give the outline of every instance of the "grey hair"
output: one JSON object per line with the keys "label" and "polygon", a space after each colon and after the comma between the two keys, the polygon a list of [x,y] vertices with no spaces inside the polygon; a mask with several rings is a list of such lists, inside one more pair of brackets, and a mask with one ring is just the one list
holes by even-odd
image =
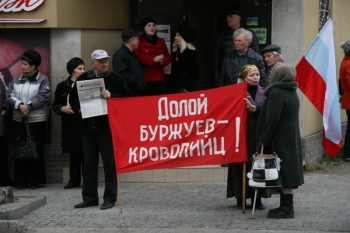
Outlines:
{"label": "grey hair", "polygon": [[283,55],[275,51],[273,51],[273,54],[275,58],[278,54],[280,58],[281,61],[283,59],[282,56]]}
{"label": "grey hair", "polygon": [[239,35],[243,34],[246,40],[249,44],[252,42],[253,35],[252,32],[243,28],[238,28],[240,29],[235,30],[233,34],[233,38],[234,38]]}

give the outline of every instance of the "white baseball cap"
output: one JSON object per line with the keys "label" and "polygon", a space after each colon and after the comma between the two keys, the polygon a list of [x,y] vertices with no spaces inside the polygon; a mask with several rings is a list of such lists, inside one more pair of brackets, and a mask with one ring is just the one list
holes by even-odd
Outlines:
{"label": "white baseball cap", "polygon": [[110,58],[112,57],[108,56],[107,52],[103,50],[95,50],[91,55],[91,59],[94,60],[96,60],[106,58]]}

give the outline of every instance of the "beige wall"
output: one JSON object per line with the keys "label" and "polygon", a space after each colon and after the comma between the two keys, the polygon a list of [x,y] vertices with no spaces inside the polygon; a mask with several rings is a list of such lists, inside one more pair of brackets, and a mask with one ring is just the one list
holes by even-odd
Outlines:
{"label": "beige wall", "polygon": [[23,23],[19,24],[0,24],[0,28],[79,28],[102,29],[124,29],[130,27],[131,23],[131,6],[129,0],[51,0],[47,0],[35,10],[28,12],[24,11],[13,13],[15,12],[0,13],[0,18],[46,19],[46,21],[39,23],[33,23],[27,24]]}
{"label": "beige wall", "polygon": [[[305,53],[317,35],[318,33],[318,6],[319,0],[310,0],[306,1],[303,1],[304,6],[303,7],[304,10],[303,15],[304,20],[303,23],[304,30],[303,43],[303,55]],[[301,130],[303,136],[308,136],[316,133],[322,131],[323,125],[322,120],[322,116],[305,96],[301,94],[303,105],[302,109],[303,121],[303,126],[304,126]]]}
{"label": "beige wall", "polygon": [[[112,57],[116,50],[122,45],[121,34],[122,31],[114,30],[90,30],[84,29],[86,30],[81,30],[81,55],[82,59],[86,62],[86,66],[87,70],[91,69],[91,54],[93,50],[100,49],[105,50]],[[110,70],[111,68],[111,60],[110,61]]]}

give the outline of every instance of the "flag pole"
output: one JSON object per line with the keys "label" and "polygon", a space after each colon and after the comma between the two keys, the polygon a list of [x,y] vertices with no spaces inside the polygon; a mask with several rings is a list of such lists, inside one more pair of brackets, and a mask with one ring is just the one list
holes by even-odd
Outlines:
{"label": "flag pole", "polygon": [[122,213],[122,196],[120,190],[119,175],[118,173],[117,176],[117,180],[118,194],[119,203],[120,209],[120,213]]}
{"label": "flag pole", "polygon": [[242,183],[242,213],[245,214],[246,202],[246,162],[244,162],[243,165]]}

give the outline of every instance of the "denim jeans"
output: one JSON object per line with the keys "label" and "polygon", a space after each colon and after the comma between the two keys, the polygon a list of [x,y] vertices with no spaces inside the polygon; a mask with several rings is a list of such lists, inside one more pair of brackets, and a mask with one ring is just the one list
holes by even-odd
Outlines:
{"label": "denim jeans", "polygon": [[343,156],[345,158],[350,158],[350,110],[346,110],[347,118],[347,127],[345,135],[344,149]]}
{"label": "denim jeans", "polygon": [[105,202],[115,203],[117,199],[117,181],[115,164],[113,148],[112,137],[110,133],[101,133],[96,132],[92,133],[83,133],[84,162],[83,187],[82,194],[84,202],[99,202],[98,191],[98,175],[99,153],[100,153],[103,161],[105,180],[105,189],[103,198]]}

